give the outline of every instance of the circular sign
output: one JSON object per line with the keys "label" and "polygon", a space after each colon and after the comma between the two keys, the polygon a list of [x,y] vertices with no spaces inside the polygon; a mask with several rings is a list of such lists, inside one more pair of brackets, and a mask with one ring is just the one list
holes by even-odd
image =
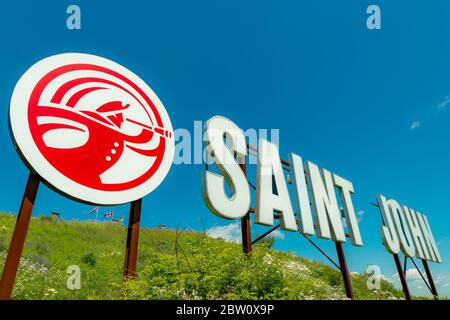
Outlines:
{"label": "circular sign", "polygon": [[26,71],[15,86],[10,103],[10,121],[13,139],[19,153],[30,169],[35,171],[51,186],[66,195],[81,201],[104,205],[121,204],[141,198],[155,189],[162,182],[169,170],[173,159],[174,147],[173,131],[170,119],[161,101],[148,85],[136,75],[117,63],[97,56],[77,53],[66,53],[48,57],[38,62]]}

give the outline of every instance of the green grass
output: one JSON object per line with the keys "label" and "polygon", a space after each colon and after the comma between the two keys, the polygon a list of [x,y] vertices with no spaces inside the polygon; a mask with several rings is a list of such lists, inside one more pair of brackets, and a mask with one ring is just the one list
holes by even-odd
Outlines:
{"label": "green grass", "polygon": [[[47,217],[32,218],[13,294],[13,299],[345,299],[342,280],[339,272],[321,263],[298,257],[291,253],[272,250],[265,244],[256,245],[251,257],[244,256],[239,245],[207,237],[203,233],[188,231],[151,229],[143,228],[140,233],[138,267],[138,277],[132,281],[122,281],[123,258],[126,239],[126,228],[116,224],[72,221],[56,223]],[[352,275],[352,283],[356,299],[400,299],[404,296],[388,282],[382,281],[381,289],[373,291],[367,289],[366,284],[367,275]],[[16,219],[14,215],[0,214],[0,268],[3,268],[6,252]],[[71,265],[78,265],[81,270],[81,290],[69,290],[66,284],[68,276],[66,269]]]}

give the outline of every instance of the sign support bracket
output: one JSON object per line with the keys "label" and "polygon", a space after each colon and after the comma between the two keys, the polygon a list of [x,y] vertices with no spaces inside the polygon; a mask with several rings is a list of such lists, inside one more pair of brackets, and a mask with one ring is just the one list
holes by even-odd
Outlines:
{"label": "sign support bracket", "polygon": [[393,254],[394,260],[397,268],[397,272],[399,276],[402,286],[406,301],[407,300],[411,300],[411,297],[408,285],[406,281],[406,278],[404,272],[403,274],[403,270],[399,255],[397,254]]}
{"label": "sign support bracket", "polygon": [[138,199],[131,202],[130,207],[130,211],[128,229],[126,246],[124,262],[124,268],[123,275],[125,279],[134,278],[136,275],[137,258],[139,237],[142,199]]}
{"label": "sign support bracket", "polygon": [[25,242],[30,220],[31,220],[32,212],[39,185],[40,181],[40,178],[37,173],[30,172],[26,186],[15,226],[8,251],[0,282],[0,300],[10,300],[14,285],[23,249]]}
{"label": "sign support bracket", "polygon": [[352,287],[349,273],[345,257],[343,246],[341,242],[336,241],[335,244],[339,262],[340,268],[340,269],[344,283],[346,295],[349,299],[354,299]]}
{"label": "sign support bracket", "polygon": [[427,261],[424,259],[422,259],[422,263],[424,267],[428,280],[428,282],[430,289],[431,292],[434,296],[436,298],[438,297],[438,293],[433,279],[432,274],[429,268]]}
{"label": "sign support bracket", "polygon": [[[251,238],[251,229],[250,212],[247,212],[247,213],[241,220],[242,243],[243,252],[249,256],[252,252],[252,243],[253,245]],[[242,163],[240,163],[240,166],[245,176],[247,174],[246,171],[246,157],[242,158]]]}

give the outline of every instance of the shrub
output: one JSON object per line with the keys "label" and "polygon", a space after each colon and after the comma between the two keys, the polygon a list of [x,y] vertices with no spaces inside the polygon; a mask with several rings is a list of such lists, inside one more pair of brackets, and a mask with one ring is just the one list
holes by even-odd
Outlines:
{"label": "shrub", "polygon": [[34,250],[38,253],[42,255],[48,254],[50,252],[50,248],[49,247],[45,242],[39,241],[40,242],[33,243],[32,246]]}
{"label": "shrub", "polygon": [[275,242],[275,237],[271,236],[266,236],[266,237],[260,240],[257,244],[258,245],[263,245],[267,247],[268,248],[272,248],[274,246]]}
{"label": "shrub", "polygon": [[50,268],[50,263],[48,259],[45,256],[37,254],[32,254],[28,256],[28,259],[33,262],[45,267],[46,269]]}
{"label": "shrub", "polygon": [[96,258],[94,253],[90,252],[86,254],[82,257],[82,262],[93,267],[96,265]]}
{"label": "shrub", "polygon": [[50,216],[49,216],[41,215],[43,216],[39,216],[38,219],[41,221],[48,221],[52,222],[53,220],[54,219]]}

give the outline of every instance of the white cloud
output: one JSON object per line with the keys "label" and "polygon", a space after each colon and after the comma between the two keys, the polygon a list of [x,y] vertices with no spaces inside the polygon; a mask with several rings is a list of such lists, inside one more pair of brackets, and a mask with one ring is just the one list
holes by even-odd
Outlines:
{"label": "white cloud", "polygon": [[417,269],[413,268],[409,269],[407,269],[406,274],[407,279],[418,280],[422,280],[422,276],[425,277],[426,277],[425,271],[424,273],[423,271],[421,276],[421,274]]}
{"label": "white cloud", "polygon": [[365,211],[363,210],[358,210],[356,213],[357,217],[357,221],[358,223],[362,222],[364,214],[365,214]]}
{"label": "white cloud", "polygon": [[285,237],[285,236],[284,232],[279,229],[278,229],[274,231],[269,235],[272,236],[277,239],[283,240]]}
{"label": "white cloud", "polygon": [[[408,280],[415,281],[419,280],[422,281],[422,278],[418,270],[414,268],[411,268],[406,270],[406,279]],[[399,278],[399,274],[397,273],[395,273],[392,277],[391,279],[396,282],[400,281]],[[423,271],[422,275],[426,278],[426,275]]]}
{"label": "white cloud", "polygon": [[417,121],[413,122],[410,126],[410,130],[414,130],[419,128],[421,126],[421,122],[420,121]]}
{"label": "white cloud", "polygon": [[343,216],[341,219],[343,227],[346,229],[347,227],[347,222],[345,218]]}
{"label": "white cloud", "polygon": [[450,97],[448,96],[446,96],[442,102],[437,105],[437,107],[436,107],[438,111],[442,111],[445,110],[450,103]]}
{"label": "white cloud", "polygon": [[450,244],[450,237],[446,236],[442,238],[438,240],[437,239],[437,244],[438,246]]}
{"label": "white cloud", "polygon": [[223,226],[214,226],[206,230],[206,234],[212,238],[221,239],[231,242],[237,243],[241,243],[242,242],[241,235],[241,227],[239,223],[233,223]]}
{"label": "white cloud", "polygon": [[[406,278],[407,282],[412,294],[417,295],[430,296],[430,292],[427,286],[424,282],[418,270],[414,268],[411,268],[406,270]],[[437,288],[438,293],[443,296],[448,296],[450,293],[450,274],[441,273],[433,275],[434,281]],[[396,287],[401,289],[401,286],[399,278],[398,273],[396,273],[391,277],[387,279],[387,280],[394,284]],[[428,282],[428,279],[425,272],[421,273]]]}

